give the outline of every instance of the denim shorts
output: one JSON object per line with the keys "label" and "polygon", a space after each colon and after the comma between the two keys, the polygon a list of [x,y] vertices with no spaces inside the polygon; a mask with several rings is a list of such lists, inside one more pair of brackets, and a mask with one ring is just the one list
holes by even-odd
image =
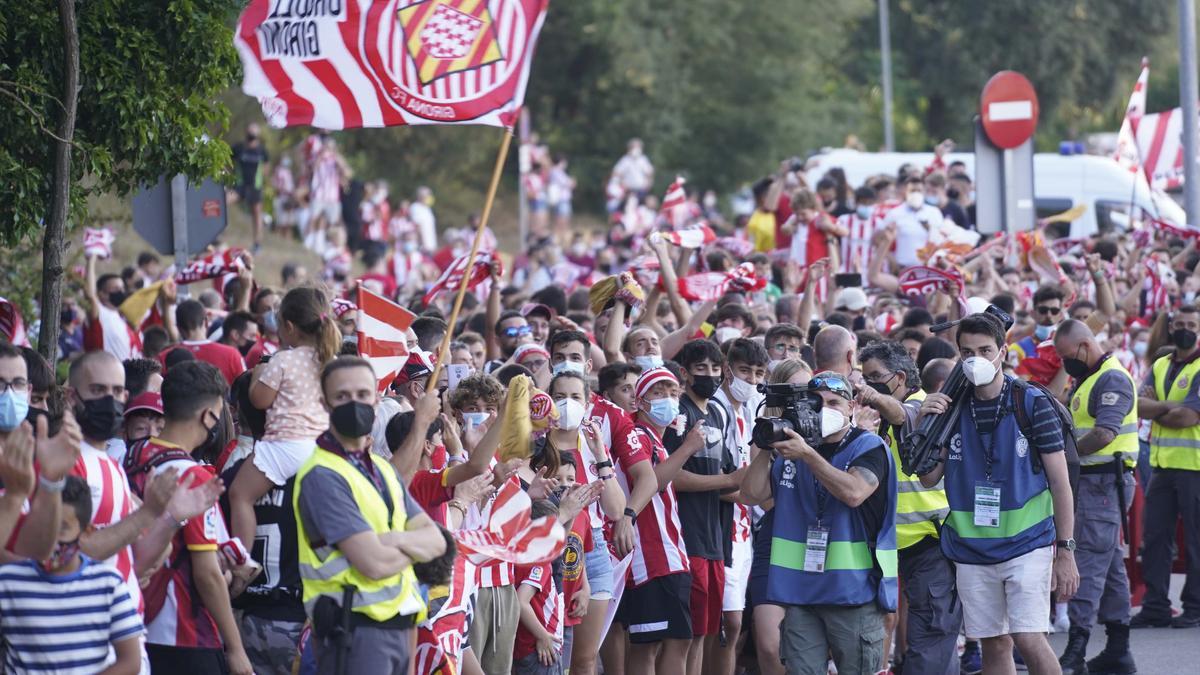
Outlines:
{"label": "denim shorts", "polygon": [[590,592],[590,598],[594,600],[611,600],[614,587],[613,582],[613,569],[607,545],[602,528],[596,528],[592,530],[594,549],[585,554],[585,562]]}

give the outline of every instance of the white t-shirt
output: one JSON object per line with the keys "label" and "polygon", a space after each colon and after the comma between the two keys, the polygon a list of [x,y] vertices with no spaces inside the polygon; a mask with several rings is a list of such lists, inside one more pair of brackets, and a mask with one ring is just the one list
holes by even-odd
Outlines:
{"label": "white t-shirt", "polygon": [[436,219],[431,207],[423,203],[414,201],[409,208],[409,219],[416,226],[421,242],[422,250],[431,253],[437,249],[437,242]]}
{"label": "white t-shirt", "polygon": [[919,210],[914,210],[906,204],[902,204],[887,213],[881,226],[886,227],[894,223],[896,227],[896,243],[895,254],[897,262],[902,268],[922,264],[916,252],[928,243],[930,231],[940,227],[943,220],[942,212],[936,207],[924,203]]}
{"label": "white t-shirt", "polygon": [[613,170],[621,187],[628,191],[643,191],[649,189],[653,173],[653,167],[650,161],[644,154],[635,156],[627,154],[618,161]]}

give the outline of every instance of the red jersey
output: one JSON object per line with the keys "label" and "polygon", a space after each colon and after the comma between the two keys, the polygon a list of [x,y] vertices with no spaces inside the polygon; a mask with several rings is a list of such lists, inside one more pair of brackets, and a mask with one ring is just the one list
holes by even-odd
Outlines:
{"label": "red jersey", "polygon": [[167,354],[177,349],[185,349],[191,352],[197,360],[211,364],[219,370],[231,387],[235,378],[246,370],[246,364],[240,352],[232,346],[210,341],[181,341],[178,345],[159,354],[159,360],[165,367]]}
{"label": "red jersey", "polygon": [[87,317],[83,327],[83,346],[85,351],[107,351],[121,361],[142,356],[142,346],[140,336],[126,321],[123,314],[119,310],[97,305],[97,318]]}
{"label": "red jersey", "polygon": [[396,280],[393,276],[386,274],[369,272],[358,277],[358,280],[370,289],[388,298],[394,298],[398,287]]}
{"label": "red jersey", "polygon": [[443,468],[439,470],[419,470],[413,476],[408,486],[409,493],[412,497],[438,525],[446,526],[447,518],[448,502],[454,497],[454,490],[446,485],[447,474],[448,468]]}
{"label": "red jersey", "polygon": [[279,347],[278,343],[260,335],[256,343],[245,356],[245,366],[252,369],[259,363],[264,356],[271,355],[277,352]]}
{"label": "red jersey", "polygon": [[[123,468],[102,449],[94,448],[84,441],[72,474],[86,481],[90,489],[92,505],[92,526],[99,529],[114,525],[131,514],[138,508]],[[120,550],[111,558],[100,562],[113,566],[126,582],[131,598],[141,614],[145,612],[145,605],[134,568],[133,552],[129,545]]]}
{"label": "red jersey", "polygon": [[[657,493],[635,519],[635,543],[630,566],[630,574],[634,586],[639,586],[654,579],[671,574],[690,571],[687,554],[682,535],[676,496],[672,486],[668,485],[665,489]],[[651,461],[656,464],[666,460],[669,456],[656,431],[638,422],[636,431],[642,444],[650,449]]]}
{"label": "red jersey", "polygon": [[651,460],[649,451],[636,432],[633,419],[624,409],[606,398],[593,394],[591,400],[590,418],[599,425],[602,439],[609,453],[614,460],[614,467],[616,478],[628,497],[632,481],[629,475],[630,468],[639,462]]}
{"label": "red jersey", "polygon": [[[555,587],[550,563],[545,563],[537,565],[516,567],[516,583],[520,586],[528,585],[535,589],[530,605],[534,615],[540,625],[555,637],[560,649],[563,637],[563,597]],[[513,657],[517,661],[536,652],[536,638],[519,622],[517,629]]]}
{"label": "red jersey", "polygon": [[[224,522],[219,506],[215,505],[206,512],[192,519],[174,535],[170,556],[164,565],[153,575],[146,589],[147,609],[146,613],[147,643],[168,646],[191,648],[221,649],[223,644],[216,623],[202,602],[192,577],[191,556],[198,553],[216,553],[221,536],[224,532]],[[154,469],[155,473],[172,468],[177,469],[179,482],[183,482],[190,474],[198,484],[214,478],[213,469],[193,461],[180,459],[165,462]],[[141,455],[146,458],[179,447],[157,438],[150,438]]]}
{"label": "red jersey", "polygon": [[792,235],[783,231],[782,227],[790,219],[793,214],[790,204],[790,198],[784,189],[779,198],[775,211],[776,222],[775,243],[776,249],[786,249],[790,248],[792,241]]}

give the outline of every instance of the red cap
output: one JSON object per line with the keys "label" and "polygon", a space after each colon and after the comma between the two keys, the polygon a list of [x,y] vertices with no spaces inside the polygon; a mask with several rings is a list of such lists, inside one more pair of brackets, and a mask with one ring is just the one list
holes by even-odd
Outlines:
{"label": "red cap", "polygon": [[432,374],[436,360],[436,356],[429,352],[413,351],[404,365],[397,374],[393,382],[393,387],[407,383]]}
{"label": "red cap", "polygon": [[163,416],[163,407],[161,394],[156,392],[143,392],[132,399],[123,412],[127,415],[137,411],[150,411]]}

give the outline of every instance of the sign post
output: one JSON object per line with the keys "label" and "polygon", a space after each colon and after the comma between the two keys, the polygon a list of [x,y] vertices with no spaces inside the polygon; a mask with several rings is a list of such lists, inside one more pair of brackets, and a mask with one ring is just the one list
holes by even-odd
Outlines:
{"label": "sign post", "polygon": [[1033,86],[1023,75],[1012,71],[1003,71],[993,76],[983,89],[976,133],[977,223],[981,232],[1005,231],[1009,233],[1032,229],[1035,221],[1033,182],[1033,135],[1038,121],[1039,105]]}
{"label": "sign post", "polygon": [[[176,269],[182,269],[187,265],[188,257],[187,245],[188,239],[187,216],[187,181],[185,175],[177,174],[171,179],[170,186],[171,227],[173,243],[173,250]],[[180,297],[186,298],[191,295],[187,285],[183,285],[179,290]]]}

